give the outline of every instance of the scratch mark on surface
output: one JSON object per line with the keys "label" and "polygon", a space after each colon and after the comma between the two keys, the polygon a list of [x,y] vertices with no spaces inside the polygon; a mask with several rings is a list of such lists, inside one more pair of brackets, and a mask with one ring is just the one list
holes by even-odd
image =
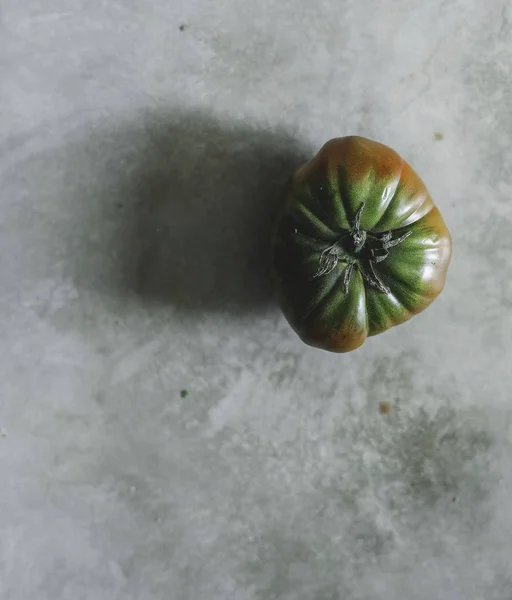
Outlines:
{"label": "scratch mark on surface", "polygon": [[505,0],[502,7],[500,15],[501,24],[499,29],[498,36],[501,37],[507,28],[510,24],[510,22],[507,14],[509,5],[509,0]]}

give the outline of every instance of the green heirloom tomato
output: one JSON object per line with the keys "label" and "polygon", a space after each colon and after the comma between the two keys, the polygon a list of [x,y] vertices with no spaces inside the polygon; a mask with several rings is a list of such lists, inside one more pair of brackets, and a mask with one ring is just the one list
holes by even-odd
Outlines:
{"label": "green heirloom tomato", "polygon": [[328,141],[313,159],[299,168],[290,179],[283,209],[279,217],[273,241],[273,268],[278,295],[283,312],[289,323],[306,344],[335,352],[346,352],[359,348],[367,338],[404,322],[430,305],[443,289],[451,253],[451,236],[419,175],[394,151],[381,143],[355,136]]}

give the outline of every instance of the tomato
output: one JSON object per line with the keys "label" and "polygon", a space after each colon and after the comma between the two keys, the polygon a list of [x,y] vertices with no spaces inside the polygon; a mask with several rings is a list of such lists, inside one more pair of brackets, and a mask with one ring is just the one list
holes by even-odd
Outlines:
{"label": "tomato", "polygon": [[273,270],[279,301],[286,319],[305,343],[328,351],[347,352],[360,347],[368,336],[374,336],[406,321],[429,306],[443,289],[451,256],[451,236],[439,211],[419,176],[394,150],[380,143],[362,137],[351,136],[329,140],[311,161],[299,167],[289,181],[282,210],[278,218],[272,242]]}

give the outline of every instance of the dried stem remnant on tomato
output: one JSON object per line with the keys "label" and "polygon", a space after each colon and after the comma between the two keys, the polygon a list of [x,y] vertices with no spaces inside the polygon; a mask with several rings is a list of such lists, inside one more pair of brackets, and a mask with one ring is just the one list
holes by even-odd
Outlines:
{"label": "dried stem remnant on tomato", "polygon": [[343,280],[343,287],[344,293],[348,292],[351,277],[354,267],[358,268],[364,280],[372,287],[383,293],[390,293],[389,289],[382,281],[374,270],[374,264],[381,262],[387,258],[390,249],[404,241],[413,231],[408,231],[396,238],[392,238],[392,232],[379,233],[362,230],[360,226],[362,212],[366,203],[362,202],[353,219],[351,229],[341,236],[339,240],[324,250],[321,255],[318,269],[314,276],[315,278],[328,274],[335,268],[339,261],[344,261],[346,265]]}

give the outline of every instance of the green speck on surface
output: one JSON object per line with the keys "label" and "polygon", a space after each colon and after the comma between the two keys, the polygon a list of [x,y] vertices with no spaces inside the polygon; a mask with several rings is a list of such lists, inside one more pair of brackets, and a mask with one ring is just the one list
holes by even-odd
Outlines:
{"label": "green speck on surface", "polygon": [[181,389],[180,396],[182,398],[186,398],[188,395],[188,390],[184,389],[182,391]]}
{"label": "green speck on surface", "polygon": [[444,134],[441,132],[435,132],[434,135],[434,140],[436,141],[440,141],[444,139]]}

